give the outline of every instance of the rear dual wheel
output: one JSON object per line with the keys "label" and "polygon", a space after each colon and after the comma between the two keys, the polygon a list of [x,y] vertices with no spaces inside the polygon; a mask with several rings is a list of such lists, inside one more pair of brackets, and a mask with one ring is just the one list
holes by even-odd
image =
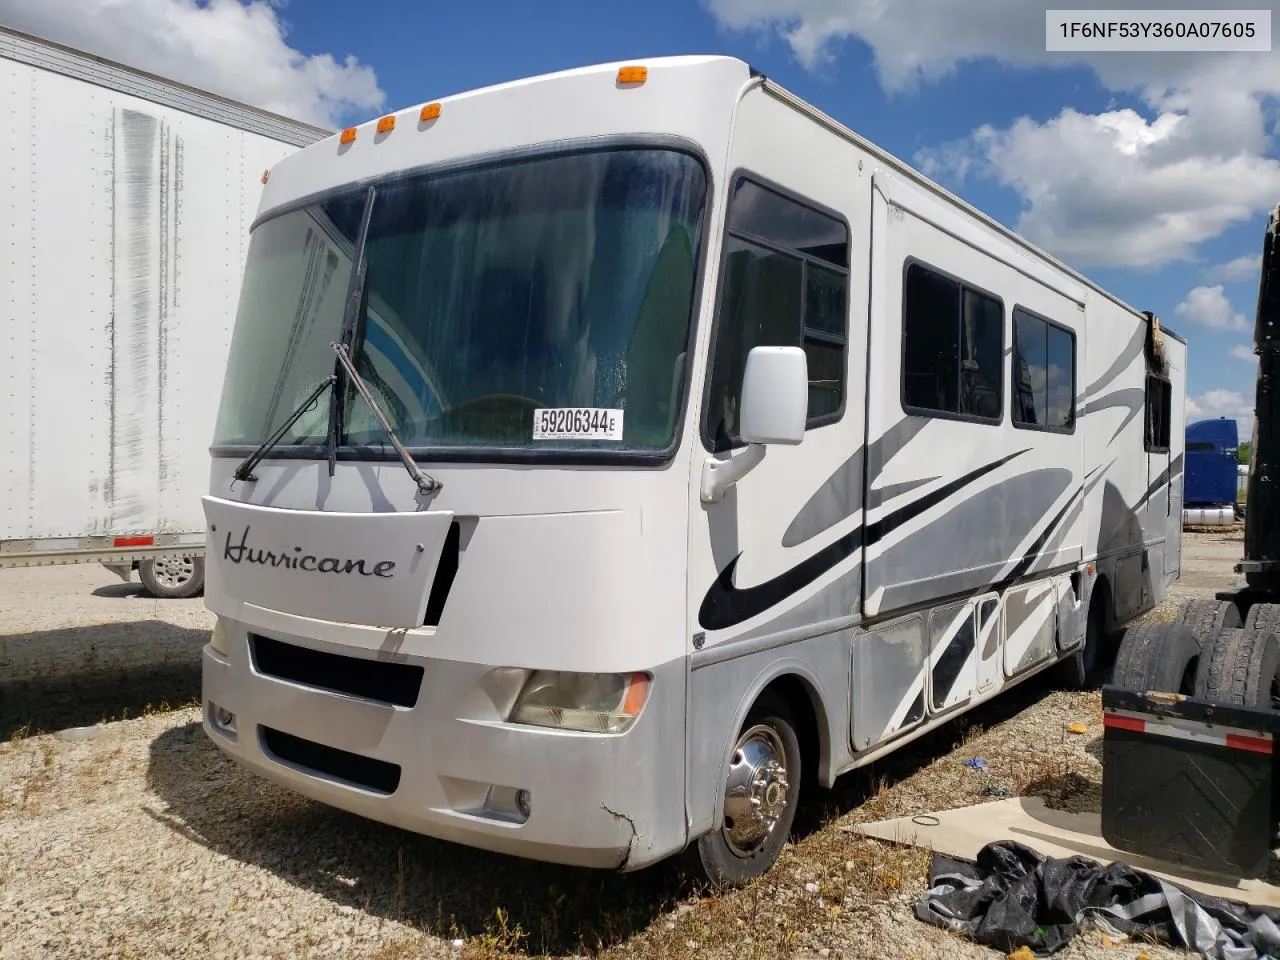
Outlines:
{"label": "rear dual wheel", "polygon": [[1118,651],[1111,682],[1113,686],[1138,693],[1159,692],[1189,695],[1193,693],[1201,654],[1201,640],[1188,624],[1180,622],[1145,622],[1126,629]]}
{"label": "rear dual wheel", "polygon": [[1203,657],[1197,675],[1194,694],[1196,698],[1222,704],[1275,710],[1280,708],[1280,639],[1272,630],[1239,628],[1224,630],[1215,638]]}

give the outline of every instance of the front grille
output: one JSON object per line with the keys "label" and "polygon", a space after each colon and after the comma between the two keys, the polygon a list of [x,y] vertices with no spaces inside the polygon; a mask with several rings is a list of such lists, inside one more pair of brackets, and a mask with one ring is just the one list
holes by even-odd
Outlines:
{"label": "front grille", "polygon": [[311,649],[250,633],[250,645],[255,669],[261,674],[311,687],[412,708],[418,699],[424,675],[423,666],[373,660],[330,653]]}
{"label": "front grille", "polygon": [[400,781],[401,769],[399,765],[355,754],[298,737],[264,726],[260,726],[261,740],[264,750],[274,758],[315,773],[343,781],[369,790],[387,795],[394,793]]}

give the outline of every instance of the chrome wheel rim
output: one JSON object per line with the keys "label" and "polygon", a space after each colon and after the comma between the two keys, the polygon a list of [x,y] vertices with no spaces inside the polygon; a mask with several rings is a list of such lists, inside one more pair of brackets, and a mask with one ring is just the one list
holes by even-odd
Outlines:
{"label": "chrome wheel rim", "polygon": [[158,558],[153,563],[153,574],[157,583],[168,588],[176,588],[182,586],[191,579],[194,574],[194,562],[189,558]]}
{"label": "chrome wheel rim", "polygon": [[777,732],[769,725],[756,725],[744,732],[736,743],[727,776],[722,833],[728,847],[738,857],[750,857],[769,840],[786,810],[789,784],[785,749]]}

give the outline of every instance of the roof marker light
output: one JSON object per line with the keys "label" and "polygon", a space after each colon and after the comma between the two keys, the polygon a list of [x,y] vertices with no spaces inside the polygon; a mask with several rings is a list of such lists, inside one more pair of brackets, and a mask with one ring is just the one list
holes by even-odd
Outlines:
{"label": "roof marker light", "polygon": [[376,129],[378,134],[389,133],[395,128],[396,118],[392,114],[379,119]]}
{"label": "roof marker light", "polygon": [[645,83],[647,79],[647,67],[643,66],[625,66],[618,69],[617,80],[618,84],[631,85],[639,85]]}
{"label": "roof marker light", "polygon": [[270,173],[269,169],[265,169],[263,173],[261,179],[261,183],[265,185],[268,182]]}
{"label": "roof marker light", "polygon": [[441,107],[440,103],[430,103],[422,107],[420,114],[420,122],[427,122],[433,121],[439,118],[441,111]]}
{"label": "roof marker light", "polygon": [[357,130],[354,126],[343,130],[340,135],[340,144],[348,144],[352,142],[356,139]]}

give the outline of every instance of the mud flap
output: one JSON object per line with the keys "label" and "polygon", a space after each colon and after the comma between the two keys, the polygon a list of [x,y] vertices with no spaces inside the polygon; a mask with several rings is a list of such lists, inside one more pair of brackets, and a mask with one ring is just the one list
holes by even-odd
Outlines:
{"label": "mud flap", "polygon": [[1268,866],[1276,824],[1274,741],[1280,730],[1280,714],[1267,710],[1226,706],[1186,697],[1132,692],[1108,686],[1103,688],[1104,726],[1101,831],[1108,844],[1119,850],[1210,872],[1249,879],[1263,876]]}

